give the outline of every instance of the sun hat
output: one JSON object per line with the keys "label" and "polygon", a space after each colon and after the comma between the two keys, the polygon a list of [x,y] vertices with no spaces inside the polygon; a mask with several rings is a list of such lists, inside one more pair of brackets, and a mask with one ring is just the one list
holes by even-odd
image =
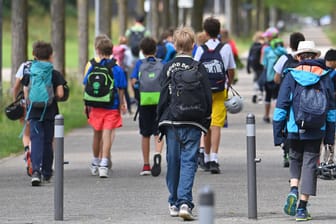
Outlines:
{"label": "sun hat", "polygon": [[270,27],[261,35],[264,37],[274,37],[278,35],[279,33],[278,29],[274,27]]}
{"label": "sun hat", "polygon": [[317,49],[316,50],[315,43],[314,41],[300,41],[298,45],[298,50],[295,52],[294,53],[295,56],[303,53],[313,53],[317,54],[317,57],[319,57],[321,53],[321,51]]}
{"label": "sun hat", "polygon": [[336,50],[334,49],[330,49],[326,52],[324,60],[325,59],[327,61],[336,61]]}

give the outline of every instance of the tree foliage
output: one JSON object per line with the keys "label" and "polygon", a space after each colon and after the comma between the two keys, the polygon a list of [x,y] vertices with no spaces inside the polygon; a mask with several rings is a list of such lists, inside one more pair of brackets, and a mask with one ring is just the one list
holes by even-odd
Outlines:
{"label": "tree foliage", "polygon": [[272,6],[280,9],[285,12],[297,14],[303,16],[310,16],[315,18],[319,18],[327,14],[328,14],[332,13],[333,7],[336,3],[336,0],[311,1],[303,0],[280,0],[282,1],[274,0],[265,0],[265,4],[270,7]]}

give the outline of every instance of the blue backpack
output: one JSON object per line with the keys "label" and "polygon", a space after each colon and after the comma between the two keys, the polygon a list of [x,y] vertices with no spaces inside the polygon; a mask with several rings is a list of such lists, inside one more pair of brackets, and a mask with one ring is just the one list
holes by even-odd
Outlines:
{"label": "blue backpack", "polygon": [[[52,81],[52,64],[48,62],[37,61],[33,61],[29,69],[30,81],[29,80],[28,92],[29,108],[26,117],[27,119],[32,108],[43,108],[43,111],[41,115],[40,121],[42,121],[47,107],[51,105],[54,99],[54,91]],[[43,69],[40,68],[43,67]]]}
{"label": "blue backpack", "polygon": [[222,57],[220,54],[220,51],[224,45],[223,43],[219,43],[216,47],[215,49],[210,49],[204,44],[200,46],[203,48],[203,53],[199,61],[203,64],[207,71],[210,84],[212,92],[219,92],[224,90],[225,89],[226,77],[226,70],[223,62]]}
{"label": "blue backpack", "polygon": [[[321,128],[325,124],[328,110],[328,97],[327,90],[324,86],[322,80],[323,76],[319,81],[313,85],[303,86],[296,82],[294,91],[293,96],[293,107],[295,122],[298,125],[299,129],[303,129],[310,128],[308,129]],[[328,74],[323,77],[328,77]]]}

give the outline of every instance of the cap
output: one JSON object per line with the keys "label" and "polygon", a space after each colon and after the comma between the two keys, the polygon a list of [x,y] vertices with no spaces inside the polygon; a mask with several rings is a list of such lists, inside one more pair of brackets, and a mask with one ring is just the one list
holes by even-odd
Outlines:
{"label": "cap", "polygon": [[264,37],[273,37],[277,36],[279,32],[277,28],[273,27],[269,27],[262,35]]}

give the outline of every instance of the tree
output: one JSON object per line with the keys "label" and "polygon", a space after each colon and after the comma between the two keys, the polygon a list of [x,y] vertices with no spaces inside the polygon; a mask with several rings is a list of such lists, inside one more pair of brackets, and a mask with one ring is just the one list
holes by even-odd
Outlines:
{"label": "tree", "polygon": [[128,0],[118,0],[118,9],[119,27],[119,36],[120,36],[124,35],[127,28],[127,18],[129,18],[125,15],[127,15],[127,8]]}
{"label": "tree", "polygon": [[51,37],[53,49],[54,49],[53,54],[54,58],[53,63],[55,69],[59,71],[65,76],[65,0],[52,0],[51,3],[51,18],[52,24]]}
{"label": "tree", "polygon": [[109,0],[97,0],[100,2],[99,5],[99,29],[100,33],[106,34],[107,36],[111,38],[111,1]]}
{"label": "tree", "polygon": [[204,14],[203,11],[205,4],[205,0],[197,0],[199,1],[194,1],[194,6],[192,12],[191,26],[194,28],[195,32],[199,32],[202,31],[203,15]]}
{"label": "tree", "polygon": [[86,63],[88,60],[88,40],[89,36],[88,31],[88,11],[89,13],[88,7],[89,5],[87,0],[77,0],[78,14],[78,38],[79,42],[78,47],[79,59],[78,63],[79,67],[78,72],[80,74],[84,74],[85,67]]}
{"label": "tree", "polygon": [[12,32],[12,54],[11,77],[11,86],[13,86],[15,79],[15,74],[19,67],[21,63],[27,60],[27,48],[28,32],[28,28],[27,5],[27,0],[13,0],[11,2],[12,24],[11,22]]}

